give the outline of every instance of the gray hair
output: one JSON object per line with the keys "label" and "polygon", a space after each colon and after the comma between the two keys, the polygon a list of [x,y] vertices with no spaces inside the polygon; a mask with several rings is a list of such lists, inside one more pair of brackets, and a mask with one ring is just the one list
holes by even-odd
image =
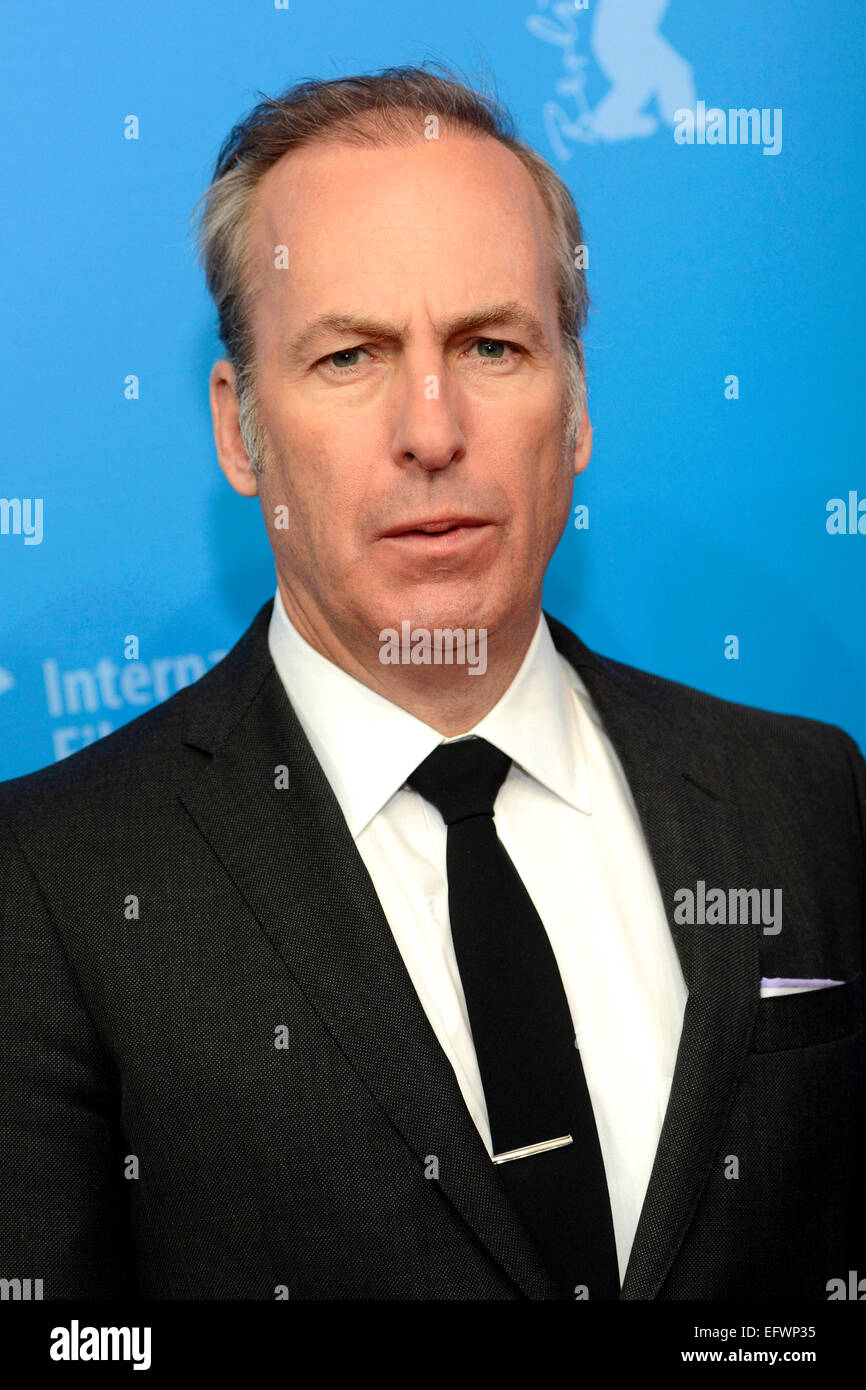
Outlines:
{"label": "gray hair", "polygon": [[548,214],[556,272],[560,330],[566,365],[566,439],[574,441],[584,409],[586,389],[581,338],[589,306],[584,266],[582,225],[569,189],[553,168],[532,148],[517,137],[510,114],[493,95],[472,90],[439,63],[391,68],[379,72],[323,81],[311,79],[293,85],[276,98],[265,97],[228,135],[218,154],[211,182],[196,204],[199,256],[217,312],[220,336],[235,373],[242,437],[254,470],[260,471],[266,456],[266,433],[261,422],[255,386],[255,356],[249,310],[250,287],[247,241],[255,190],[266,171],[287,153],[310,143],[331,141],[356,145],[408,144],[423,134],[424,123],[432,116],[457,133],[491,137],[515,154],[530,173]]}

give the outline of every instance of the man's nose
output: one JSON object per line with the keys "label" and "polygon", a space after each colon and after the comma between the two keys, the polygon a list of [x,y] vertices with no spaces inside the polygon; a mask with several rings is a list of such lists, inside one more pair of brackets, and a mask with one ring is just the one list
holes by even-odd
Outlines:
{"label": "man's nose", "polygon": [[405,360],[395,383],[393,455],[399,465],[416,464],[431,472],[443,469],[463,458],[467,446],[458,415],[457,389],[449,379],[443,358],[439,354],[412,361]]}

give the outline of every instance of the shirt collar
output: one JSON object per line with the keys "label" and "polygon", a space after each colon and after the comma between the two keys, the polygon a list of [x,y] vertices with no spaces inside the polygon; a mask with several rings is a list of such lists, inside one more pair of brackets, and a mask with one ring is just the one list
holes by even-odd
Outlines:
{"label": "shirt collar", "polygon": [[[339,803],[354,839],[403,785],[409,775],[440,743],[453,741],[343,671],[308,644],[291,623],[277,587],[268,634],[269,649],[284,688]],[[488,739],[526,773],[575,808],[589,815],[592,809],[587,763],[571,690],[583,696],[577,675],[558,653],[543,614],[517,675],[497,703],[464,738],[472,734]]]}

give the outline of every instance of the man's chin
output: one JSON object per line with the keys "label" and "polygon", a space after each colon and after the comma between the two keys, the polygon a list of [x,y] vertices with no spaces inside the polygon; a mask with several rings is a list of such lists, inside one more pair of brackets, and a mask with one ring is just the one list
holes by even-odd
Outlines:
{"label": "man's chin", "polygon": [[482,588],[458,586],[411,587],[396,593],[384,594],[381,602],[370,606],[375,616],[371,625],[377,632],[384,627],[400,629],[406,622],[413,628],[490,627],[497,605],[492,605]]}
{"label": "man's chin", "polygon": [[498,632],[522,629],[529,617],[530,594],[540,587],[531,583],[519,583],[513,565],[507,566],[501,552],[495,563],[460,572],[428,574],[421,580],[406,581],[403,576],[395,577],[393,573],[368,571],[368,583],[360,575],[352,600],[365,615],[364,626],[378,638],[385,629],[402,633],[408,623],[409,629],[486,631],[490,639]]}

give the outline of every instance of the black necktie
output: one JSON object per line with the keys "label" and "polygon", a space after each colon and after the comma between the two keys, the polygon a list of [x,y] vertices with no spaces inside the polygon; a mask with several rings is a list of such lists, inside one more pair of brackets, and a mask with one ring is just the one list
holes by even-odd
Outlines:
{"label": "black necktie", "polygon": [[[408,784],[439,810],[447,826],[447,870],[451,931],[485,1096],[497,1169],[512,1202],[558,1285],[561,1298],[614,1299],[620,1288],[608,1189],[595,1121],[566,996],[548,936],[525,887],[495,830],[493,807],[512,760],[482,738],[440,745],[408,778]],[[521,1157],[514,1151],[543,1146]],[[571,1135],[572,1142],[546,1147]]]}

